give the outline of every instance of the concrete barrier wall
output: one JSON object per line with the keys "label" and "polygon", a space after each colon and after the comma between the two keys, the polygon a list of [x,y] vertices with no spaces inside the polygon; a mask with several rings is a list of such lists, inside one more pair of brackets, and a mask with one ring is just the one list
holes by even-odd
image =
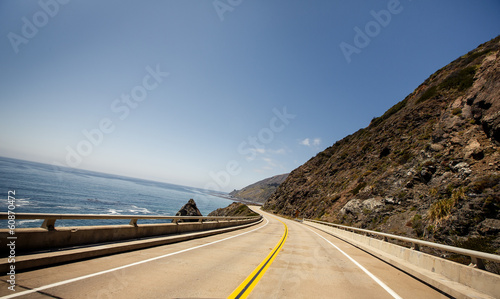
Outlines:
{"label": "concrete barrier wall", "polygon": [[[464,265],[418,251],[380,240],[352,232],[308,221],[304,221],[305,224],[315,227],[351,242],[385,260],[398,263],[404,270],[410,273],[455,297],[462,298],[500,298],[500,276],[486,271]],[[422,271],[414,271],[415,267]],[[474,289],[472,290],[462,287],[463,286]],[[475,294],[474,290],[479,291],[479,293]],[[406,264],[413,265],[414,267],[407,266]],[[481,294],[488,296],[481,296]]]}
{"label": "concrete barrier wall", "polygon": [[[177,224],[173,223],[157,224],[145,224],[137,226],[127,225],[92,226],[70,227],[57,227],[53,230],[48,230],[41,228],[18,228],[15,232],[16,239],[15,244],[16,252],[19,253],[36,251],[54,248],[60,248],[100,243],[120,241],[140,238],[192,232],[209,230],[237,226],[252,223],[257,221],[261,218],[253,219],[212,222],[182,222]],[[9,235],[7,229],[0,229],[0,240],[4,243]],[[8,256],[10,248],[4,244],[0,248],[0,252],[3,257]]]}

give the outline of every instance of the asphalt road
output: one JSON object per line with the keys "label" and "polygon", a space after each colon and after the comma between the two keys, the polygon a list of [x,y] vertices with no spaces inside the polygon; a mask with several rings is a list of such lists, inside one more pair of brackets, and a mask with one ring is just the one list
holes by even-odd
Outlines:
{"label": "asphalt road", "polygon": [[[436,290],[363,251],[339,239],[298,222],[278,218],[263,212],[265,219],[261,224],[249,228],[214,236],[173,244],[46,268],[16,274],[16,292],[8,290],[7,275],[0,278],[0,296],[18,296],[14,298],[226,298],[247,282],[252,281],[252,285],[241,297],[259,298],[447,298]],[[259,276],[252,278],[259,271]]]}

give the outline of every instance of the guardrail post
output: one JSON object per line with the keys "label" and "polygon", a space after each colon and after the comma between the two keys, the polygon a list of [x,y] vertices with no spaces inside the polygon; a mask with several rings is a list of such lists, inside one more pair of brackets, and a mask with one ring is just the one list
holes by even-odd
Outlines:
{"label": "guardrail post", "polygon": [[412,245],[411,249],[416,251],[420,251],[420,245],[416,243],[412,243]]}
{"label": "guardrail post", "polygon": [[478,267],[476,268],[484,270],[485,268],[484,262],[483,259],[472,256],[471,257],[471,264],[468,266]]}
{"label": "guardrail post", "polygon": [[46,218],[42,224],[41,227],[42,228],[49,230],[49,231],[54,230],[55,226],[55,223],[56,219],[54,218]]}
{"label": "guardrail post", "polygon": [[135,227],[139,226],[137,224],[138,219],[131,219],[130,223],[128,224],[131,225]]}

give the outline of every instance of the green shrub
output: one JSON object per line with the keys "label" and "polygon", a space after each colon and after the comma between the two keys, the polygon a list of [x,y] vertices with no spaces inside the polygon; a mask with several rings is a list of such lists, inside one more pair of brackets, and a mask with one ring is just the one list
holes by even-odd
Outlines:
{"label": "green shrub", "polygon": [[494,196],[490,195],[484,200],[484,202],[482,208],[482,210],[484,213],[493,215],[497,213],[499,209],[498,202],[499,204],[498,199],[495,199]]}
{"label": "green shrub", "polygon": [[456,108],[452,110],[452,114],[455,115],[461,115],[462,111],[462,109],[460,108]]}
{"label": "green shrub", "polygon": [[359,183],[352,191],[351,189],[351,193],[354,195],[357,195],[362,188],[366,187],[367,183],[366,182],[363,182]]}
{"label": "green shrub", "polygon": [[430,99],[435,97],[438,93],[437,92],[437,86],[433,86],[429,88],[420,96],[416,103],[418,104],[426,101]]}
{"label": "green shrub", "polygon": [[472,62],[477,58],[484,55],[486,56],[490,51],[491,53],[491,49],[486,49],[484,50],[472,53],[467,54],[463,59],[462,64],[465,65],[466,65]]}
{"label": "green shrub", "polygon": [[469,237],[468,239],[464,240],[456,241],[454,246],[458,247],[473,250],[490,253],[495,253],[496,249],[492,244],[494,237],[491,237],[480,236],[476,237]]}
{"label": "green shrub", "polygon": [[460,70],[454,72],[445,79],[439,86],[440,89],[448,90],[451,89],[457,89],[460,91],[466,90],[467,88],[471,87],[474,81],[474,76],[476,72],[476,66],[470,66]]}
{"label": "green shrub", "polygon": [[456,188],[458,189],[454,189],[451,195],[451,199],[457,202],[460,200],[464,200],[465,198],[465,192],[464,188]]}
{"label": "green shrub", "polygon": [[436,231],[436,227],[435,226],[431,224],[432,225],[428,225],[426,228],[427,233],[430,234],[434,233]]}
{"label": "green shrub", "polygon": [[432,205],[429,210],[428,215],[430,219],[436,222],[438,222],[450,216],[453,209],[457,202],[454,198],[443,198],[445,199],[441,199]]}
{"label": "green shrub", "polygon": [[415,214],[413,218],[410,221],[410,225],[418,237],[422,236],[424,232],[424,225],[422,216],[419,214]]}
{"label": "green shrub", "polygon": [[408,150],[404,150],[399,157],[398,162],[401,165],[403,165],[407,163],[413,156]]}
{"label": "green shrub", "polygon": [[387,110],[382,116],[373,118],[370,124],[370,126],[376,126],[384,121],[405,107],[408,101],[408,97],[407,97]]}
{"label": "green shrub", "polygon": [[456,89],[459,91],[463,91],[471,87],[474,81],[474,77],[477,70],[476,66],[470,66],[463,69],[456,71],[451,74],[445,79],[437,86],[432,86],[427,89],[420,97],[416,102],[418,104],[426,101],[430,99],[434,98],[439,95],[441,91],[445,90]]}

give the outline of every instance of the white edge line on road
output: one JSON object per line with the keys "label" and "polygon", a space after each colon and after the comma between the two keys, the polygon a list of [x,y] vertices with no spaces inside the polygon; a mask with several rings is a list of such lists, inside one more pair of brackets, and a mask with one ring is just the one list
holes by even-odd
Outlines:
{"label": "white edge line on road", "polygon": [[2,297],[0,298],[12,298],[37,292],[43,290],[67,284],[104,274],[123,269],[145,263],[164,258],[174,255],[200,248],[218,243],[250,233],[260,229],[266,226],[270,222],[267,218],[263,216],[266,221],[266,223],[262,226],[246,232],[209,243],[185,249],[179,251],[148,259],[137,262],[114,268],[78,277],[47,285],[16,293]]}
{"label": "white edge line on road", "polygon": [[363,271],[371,278],[389,293],[393,298],[402,299],[402,297],[401,297],[384,283],[379,279],[360,264],[346,253],[334,244],[313,230],[307,227],[306,228],[320,237],[334,247],[344,255]]}

